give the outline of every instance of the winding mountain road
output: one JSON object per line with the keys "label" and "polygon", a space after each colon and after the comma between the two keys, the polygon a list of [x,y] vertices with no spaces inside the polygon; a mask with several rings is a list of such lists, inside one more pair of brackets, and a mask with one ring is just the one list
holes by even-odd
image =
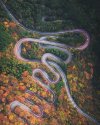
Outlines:
{"label": "winding mountain road", "polygon": [[[59,65],[62,61],[66,64],[70,63],[70,62],[72,59],[72,54],[68,49],[68,48],[72,48],[76,50],[80,50],[81,51],[88,47],[89,43],[90,43],[90,39],[89,34],[85,31],[81,29],[68,30],[57,32],[40,32],[28,29],[18,22],[15,18],[6,7],[4,3],[0,0],[1,3],[4,8],[7,12],[8,14],[14,22],[15,22],[20,26],[29,32],[34,33],[34,32],[38,32],[40,34],[45,35],[47,35],[39,39],[27,38],[20,39],[16,44],[14,48],[14,53],[17,59],[26,62],[33,62],[33,63],[37,61],[38,60],[32,60],[26,59],[21,56],[21,45],[27,41],[30,42],[42,44],[44,45],[45,44],[47,49],[51,48],[55,48],[58,49],[68,55],[68,58],[65,60],[63,60],[56,56],[50,53],[45,53],[42,57],[40,62],[49,68],[50,72],[52,72],[55,76],[56,79],[54,80],[50,79],[47,73],[42,69],[37,69],[33,70],[32,75],[33,79],[35,79],[40,86],[41,86],[48,91],[53,95],[53,99],[49,102],[54,103],[55,99],[55,94],[51,88],[50,87],[50,86],[43,83],[40,80],[36,75],[38,73],[39,73],[45,78],[49,85],[50,84],[57,84],[61,78],[65,86],[67,95],[73,107],[82,115],[91,121],[95,124],[100,125],[95,119],[90,116],[80,109],[73,99],[71,95],[70,89],[68,83],[67,78],[65,74]],[[64,34],[66,33],[78,33],[83,35],[85,39],[84,43],[81,46],[77,47],[73,47],[68,45],[62,44],[55,42],[46,40],[47,38],[47,36],[51,36],[55,37],[55,35]],[[25,105],[16,100],[10,104],[11,108],[11,109],[14,113],[14,109],[18,106],[24,110],[28,111],[29,112],[35,116],[38,117],[42,117],[43,115],[43,111],[42,107],[41,107],[37,105],[40,110],[40,113],[38,114],[35,113],[29,108]],[[26,93],[30,93],[28,94],[32,95],[36,94],[29,90],[26,90]],[[33,102],[31,100],[27,99],[26,98],[26,102],[32,104],[33,106]]]}

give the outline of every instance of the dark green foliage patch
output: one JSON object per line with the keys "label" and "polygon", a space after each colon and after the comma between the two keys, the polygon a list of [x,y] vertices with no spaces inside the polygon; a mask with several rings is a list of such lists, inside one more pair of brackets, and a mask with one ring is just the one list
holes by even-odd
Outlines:
{"label": "dark green foliage patch", "polygon": [[12,39],[11,35],[7,29],[6,31],[6,29],[1,23],[0,25],[0,50],[1,52],[6,50],[6,49],[11,42],[13,42],[13,37]]}
{"label": "dark green foliage patch", "polygon": [[6,72],[4,73],[12,75],[19,79],[19,77],[20,79],[22,74],[24,71],[28,71],[31,75],[32,70],[30,65],[26,64],[20,64],[16,61],[12,59],[2,58],[1,57],[0,64],[0,72]]}

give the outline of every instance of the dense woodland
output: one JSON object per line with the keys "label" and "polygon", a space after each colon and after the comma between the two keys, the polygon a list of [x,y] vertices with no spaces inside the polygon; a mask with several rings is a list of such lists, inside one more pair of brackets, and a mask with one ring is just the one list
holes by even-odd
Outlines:
{"label": "dense woodland", "polygon": [[[99,44],[100,36],[100,18],[99,14],[100,10],[100,0],[38,0],[3,0],[8,9],[9,9],[19,22],[23,24],[27,28],[35,30],[44,32],[46,31],[50,32],[63,30],[68,29],[82,28],[88,32],[91,38],[91,42],[88,48],[84,51],[80,52],[81,51],[70,50],[73,54],[73,59],[71,63],[67,65],[63,63],[60,65],[66,74],[68,80],[72,95],[79,107],[99,121],[100,121],[100,102],[99,98],[100,94],[100,53],[100,42]],[[76,110],[71,106],[66,93],[62,80],[56,85],[51,85],[51,88],[56,92],[57,98],[55,104],[51,104],[51,105],[44,101],[41,101],[35,97],[31,98],[41,104],[44,108],[44,114],[43,118],[38,119],[32,115],[28,114],[27,119],[25,115],[27,113],[23,111],[16,108],[16,112],[22,117],[29,120],[24,124],[23,120],[18,118],[15,114],[11,112],[10,107],[10,103],[15,100],[20,100],[18,101],[23,102],[25,97],[28,97],[29,95],[23,93],[28,88],[33,91],[41,95],[46,98],[50,97],[49,92],[48,94],[39,87],[31,77],[32,73],[32,69],[41,67],[47,71],[51,78],[53,77],[49,70],[45,66],[40,63],[27,63],[17,60],[13,52],[13,49],[16,43],[19,39],[24,37],[39,38],[42,36],[37,33],[32,34],[24,30],[11,20],[0,4],[0,122],[3,125],[25,125],[29,124],[36,125],[92,125],[92,123],[79,114],[78,114]],[[63,59],[63,60],[67,58],[67,55],[60,51],[56,49],[48,49],[40,48],[38,44],[31,44],[28,42],[22,45],[22,56],[29,59],[40,59],[44,53],[49,52]],[[55,39],[48,37],[48,40],[63,43],[74,46],[77,46],[83,43],[84,39],[81,35],[77,34],[64,34],[59,36]],[[45,17],[45,21],[43,21],[43,17]]]}

